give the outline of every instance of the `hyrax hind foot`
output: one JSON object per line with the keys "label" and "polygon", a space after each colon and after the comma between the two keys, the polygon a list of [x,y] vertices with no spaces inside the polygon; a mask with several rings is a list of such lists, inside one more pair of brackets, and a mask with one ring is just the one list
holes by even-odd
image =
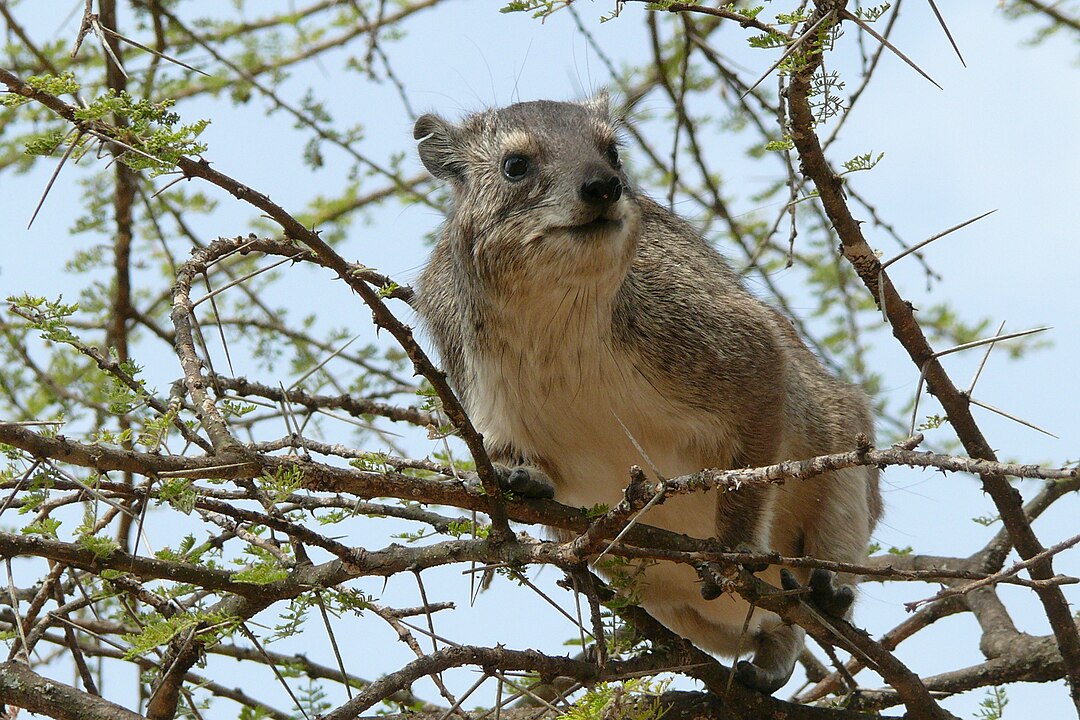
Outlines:
{"label": "hyrax hind foot", "polygon": [[[736,677],[744,684],[769,695],[783,686],[791,677],[796,659],[801,649],[804,632],[801,628],[784,624],[778,617],[776,623],[767,628],[763,627],[755,636],[755,653],[752,661],[740,661],[735,667]],[[822,613],[832,617],[843,618],[848,615],[854,600],[853,586],[837,582],[835,572],[818,568],[811,571],[807,586],[809,590],[807,601]],[[791,570],[781,569],[781,583],[784,590],[799,590],[803,588]]]}
{"label": "hyrax hind foot", "polygon": [[524,498],[537,499],[553,499],[555,492],[554,482],[542,471],[532,466],[523,466],[511,467],[496,463],[494,466],[498,474],[499,485],[503,490],[511,492]]}
{"label": "hyrax hind foot", "polygon": [[763,627],[754,636],[755,651],[752,661],[740,661],[735,665],[735,677],[743,684],[766,694],[772,694],[783,686],[791,677],[797,657],[803,646],[804,631],[799,627],[785,624],[777,617],[771,627]]}

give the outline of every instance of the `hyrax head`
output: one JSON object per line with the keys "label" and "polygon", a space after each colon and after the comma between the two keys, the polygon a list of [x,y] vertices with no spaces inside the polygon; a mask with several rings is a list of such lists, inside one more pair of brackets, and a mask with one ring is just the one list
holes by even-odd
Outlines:
{"label": "hyrax head", "polygon": [[455,203],[447,227],[447,237],[460,257],[468,258],[482,277],[520,282],[525,278],[544,283],[596,283],[607,277],[615,281],[625,275],[637,244],[639,211],[619,158],[616,122],[612,119],[606,95],[581,103],[542,101],[524,102],[471,115],[457,125],[431,114],[418,118],[414,129],[421,161],[434,176],[451,182]]}

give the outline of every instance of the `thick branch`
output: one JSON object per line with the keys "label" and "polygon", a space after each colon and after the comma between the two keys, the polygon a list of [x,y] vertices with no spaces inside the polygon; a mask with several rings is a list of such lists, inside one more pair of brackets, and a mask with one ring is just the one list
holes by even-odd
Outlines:
{"label": "thick branch", "polygon": [[[821,49],[810,54],[806,67],[791,76],[788,91],[792,139],[799,152],[802,173],[813,181],[821,202],[840,239],[842,253],[851,263],[873,298],[882,304],[895,335],[927,380],[928,388],[940,401],[967,452],[974,458],[996,462],[996,457],[970,412],[968,397],[954,385],[937,358],[915,317],[913,307],[901,297],[863,236],[860,224],[851,213],[844,195],[842,178],[834,172],[825,157],[815,131],[816,125],[809,99],[812,89],[812,78],[821,65]],[[1073,701],[1080,715],[1080,640],[1068,604],[1059,586],[1047,585],[1036,589],[1065,660]],[[1019,491],[1012,487],[1003,475],[986,473],[981,476],[984,489],[992,498],[1019,554],[1026,560],[1045,551],[1024,515]],[[1044,580],[1054,576],[1052,561],[1048,558],[1033,565],[1030,572],[1033,579]],[[819,2],[813,21],[833,8],[834,3]]]}
{"label": "thick branch", "polygon": [[61,720],[143,720],[142,716],[114,703],[35,673],[24,664],[16,662],[0,662],[0,699],[13,706]]}

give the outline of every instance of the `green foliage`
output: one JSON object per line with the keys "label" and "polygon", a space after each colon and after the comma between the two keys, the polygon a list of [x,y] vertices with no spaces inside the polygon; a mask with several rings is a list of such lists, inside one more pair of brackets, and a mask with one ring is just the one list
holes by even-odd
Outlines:
{"label": "green foliage", "polygon": [[655,564],[655,561],[631,561],[608,554],[595,561],[595,567],[603,573],[607,580],[609,586],[615,593],[614,597],[604,604],[610,609],[617,611],[628,606],[635,606],[641,604],[640,585],[644,571],[649,566]]}
{"label": "green foliage", "polygon": [[[823,123],[836,116],[844,110],[844,102],[841,94],[846,85],[836,71],[816,73],[811,80],[811,86],[810,103],[815,119],[819,123]],[[798,58],[789,66],[782,62],[780,67],[781,71],[793,73],[800,70]]]}
{"label": "green foliage", "polygon": [[411,544],[432,536],[434,532],[427,528],[422,528],[415,531],[404,531],[399,533],[395,533],[391,536],[395,539],[402,540]]}
{"label": "green foliage", "polygon": [[165,441],[174,421],[179,417],[178,409],[171,409],[163,415],[159,415],[147,418],[144,423],[141,430],[135,439],[136,443],[152,451],[157,451]]}
{"label": "green foliage", "polygon": [[786,48],[791,41],[785,36],[779,33],[773,32],[764,32],[764,33],[747,37],[747,41],[750,47],[757,49],[765,49]]}
{"label": "green foliage", "polygon": [[51,490],[54,484],[53,471],[49,469],[42,469],[32,474],[28,486],[28,491],[22,496],[22,505],[19,510],[20,514],[26,514],[37,511],[40,505],[49,499]]}
{"label": "green foliage", "polygon": [[393,470],[393,466],[388,463],[389,455],[384,452],[367,452],[361,454],[359,457],[350,459],[349,464],[358,469],[371,472],[387,472]]}
{"label": "green foliage", "polygon": [[907,546],[902,548],[895,547],[891,547],[887,549],[888,554],[896,556],[907,556],[912,555],[914,551],[911,546]]}
{"label": "green foliage", "polygon": [[297,699],[301,712],[297,717],[308,718],[322,717],[324,713],[334,706],[327,697],[327,693],[323,690],[322,685],[309,678],[307,682],[296,691]]}
{"label": "green foliage", "polygon": [[776,21],[778,24],[793,25],[806,21],[810,16],[803,10],[799,10],[791,13],[778,12],[776,16]]}
{"label": "green foliage", "polygon": [[471,536],[482,539],[488,537],[490,530],[490,525],[484,524],[479,524],[470,520],[457,520],[449,522],[447,532],[451,535],[457,538],[464,536]]}
{"label": "green foliage", "polygon": [[1004,688],[994,686],[986,690],[986,696],[980,703],[979,710],[972,716],[980,720],[1002,720],[1004,717],[1004,709],[1008,702]]}
{"label": "green foliage", "polygon": [[323,526],[336,524],[355,516],[356,513],[348,511],[336,509],[319,513],[315,518],[319,524]]}
{"label": "green foliage", "polygon": [[[70,71],[58,76],[46,74],[42,75],[31,75],[25,79],[26,84],[35,90],[54,95],[73,94],[79,90],[79,85],[75,80],[74,75]],[[6,107],[13,108],[31,102],[30,98],[12,92],[0,94],[0,107]]]}
{"label": "green foliage", "polygon": [[125,634],[121,637],[130,645],[124,655],[130,660],[171,642],[177,636],[193,636],[208,646],[212,645],[235,630],[241,621],[220,611],[196,611],[178,612],[167,619],[156,615],[145,621],[141,632]]}
{"label": "green foliage", "polygon": [[869,170],[876,166],[884,156],[884,152],[880,153],[875,157],[871,151],[842,162],[846,172],[841,174],[844,174]]}
{"label": "green foliage", "polygon": [[77,540],[80,547],[93,553],[97,560],[107,560],[119,546],[116,540],[112,538],[99,535],[83,535]]}
{"label": "green foliage", "polygon": [[172,170],[181,156],[199,154],[206,150],[206,145],[195,142],[209,124],[210,120],[199,120],[190,124],[179,124],[180,116],[168,109],[176,103],[172,100],[154,102],[144,99],[136,100],[125,91],[110,90],[89,103],[87,107],[76,110],[75,117],[83,122],[106,121],[109,116],[123,119],[125,124],[117,128],[118,140],[129,149],[120,159],[135,170],[150,169],[153,176]]}
{"label": "green foliage", "polygon": [[25,146],[27,154],[37,156],[51,156],[61,144],[68,134],[62,130],[54,130],[52,131],[47,131],[27,141]]}
{"label": "green foliage", "polygon": [[233,573],[231,579],[236,582],[260,585],[267,584],[283,580],[289,575],[289,571],[285,568],[280,567],[275,563],[268,562],[248,566],[243,570]]}
{"label": "green foliage", "polygon": [[[434,387],[424,379],[416,390],[416,395],[421,398],[420,408],[438,417],[443,417],[442,407],[442,401]],[[433,436],[444,437],[454,434],[456,430],[448,420],[439,424],[431,433]]]}
{"label": "green foliage", "polygon": [[304,474],[302,468],[296,465],[277,468],[273,475],[263,475],[258,478],[258,482],[261,489],[274,503],[284,502],[291,494],[303,486]]}
{"label": "green foliage", "polygon": [[877,20],[887,12],[891,7],[890,3],[886,2],[876,6],[864,6],[860,5],[855,8],[855,15],[860,18],[868,22],[873,22]]}
{"label": "green foliage", "polygon": [[599,503],[585,509],[585,515],[590,521],[595,520],[603,516],[610,510],[610,505]]}
{"label": "green foliage", "polygon": [[199,496],[192,482],[183,478],[165,478],[160,481],[159,490],[159,501],[167,503],[172,507],[186,515],[191,513],[194,508]]}
{"label": "green foliage", "polygon": [[533,18],[544,19],[559,10],[570,5],[573,0],[512,0],[498,10],[502,13],[527,12],[531,12]]}
{"label": "green foliage", "polygon": [[20,532],[25,535],[39,535],[56,540],[58,527],[62,524],[60,520],[50,517],[46,517],[31,523],[23,527]]}
{"label": "green foliage", "polygon": [[236,559],[236,563],[245,565],[244,569],[234,573],[231,579],[237,582],[262,585],[279,581],[288,577],[293,560],[286,555],[292,547],[287,545],[276,551],[272,551],[271,546],[275,544],[272,538],[261,543],[254,539],[267,533],[264,526],[252,526],[247,529],[246,538],[249,542],[243,551],[248,560]]}
{"label": "green foliage", "polygon": [[400,285],[394,282],[389,282],[378,289],[377,292],[378,296],[383,299],[390,297],[394,292],[400,289]]}
{"label": "green foliage", "polygon": [[19,296],[8,296],[7,300],[14,311],[26,320],[31,328],[40,331],[42,338],[52,342],[67,343],[78,338],[69,331],[67,320],[80,309],[78,304],[62,303],[62,294],[54,301],[50,301],[45,298],[24,294]]}
{"label": "green foliage", "polygon": [[220,403],[223,415],[228,418],[241,418],[255,411],[256,407],[254,404],[238,402],[226,399]]}
{"label": "green foliage", "polygon": [[785,134],[782,140],[774,140],[765,144],[764,149],[771,152],[786,152],[794,149],[794,144],[790,136]]}
{"label": "green foliage", "polygon": [[7,93],[5,94],[0,94],[0,107],[14,108],[33,101],[29,98],[15,93]]}
{"label": "green foliage", "polygon": [[[109,411],[115,414],[121,414],[128,413],[137,406],[142,405],[146,394],[145,390],[139,393],[130,388],[121,378],[115,375],[110,375],[107,398]],[[141,388],[143,383],[135,377],[142,372],[143,368],[131,360],[119,362],[119,373],[135,381]]]}
{"label": "green foliage", "polygon": [[69,71],[58,76],[52,75],[45,75],[31,76],[26,79],[26,83],[37,91],[54,95],[71,94],[77,93],[81,86],[76,80],[74,74]]}
{"label": "green foliage", "polygon": [[315,604],[312,598],[308,595],[303,595],[291,600],[285,610],[279,611],[279,621],[274,628],[274,634],[268,639],[268,643],[294,636],[300,633],[307,618],[310,607]]}
{"label": "green foliage", "polygon": [[207,542],[199,544],[194,535],[188,534],[182,539],[178,548],[174,550],[168,547],[163,548],[154,554],[160,559],[194,564],[209,568],[218,568],[218,563],[213,556],[220,555],[220,549],[215,543]]}
{"label": "green foliage", "polygon": [[668,709],[660,702],[660,696],[668,689],[669,681],[657,680],[650,678],[638,678],[615,683],[600,683],[589,689],[561,716],[561,720],[596,720],[601,717],[607,720],[660,720]]}
{"label": "green foliage", "polygon": [[918,425],[916,429],[921,432],[922,431],[937,429],[941,427],[948,422],[947,416],[935,414],[926,417],[922,423]]}

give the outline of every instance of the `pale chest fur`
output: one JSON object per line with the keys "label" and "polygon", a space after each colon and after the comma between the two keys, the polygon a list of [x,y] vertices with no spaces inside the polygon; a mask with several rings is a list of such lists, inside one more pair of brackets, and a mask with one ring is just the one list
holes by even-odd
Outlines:
{"label": "pale chest fur", "polygon": [[[541,302],[521,302],[494,323],[488,337],[481,339],[463,357],[470,380],[467,412],[490,446],[509,446],[525,456],[526,462],[542,459],[556,481],[556,500],[571,506],[613,505],[621,500],[631,465],[641,466],[649,477],[654,477],[653,464],[668,478],[719,465],[722,448],[731,447],[733,430],[722,421],[723,413],[711,413],[676,402],[650,382],[635,351],[616,341],[610,330],[610,307],[597,306],[586,296],[569,291]],[[695,573],[690,566],[662,563],[649,567],[635,590],[648,608],[669,627],[710,650],[731,652],[747,606],[732,596],[705,602],[700,594]],[[717,522],[716,501],[711,493],[673,497],[648,511],[643,522],[700,538],[714,537]],[[628,436],[628,432],[648,456],[648,462]],[[756,615],[751,628],[761,621]]]}
{"label": "pale chest fur", "polygon": [[[587,507],[618,502],[629,479],[629,466],[638,464],[652,477],[652,463],[667,477],[690,473],[716,462],[706,448],[724,446],[731,431],[716,414],[685,406],[668,397],[649,380],[640,357],[611,335],[611,304],[598,304],[587,289],[568,288],[501,308],[499,321],[487,324],[489,334],[464,356],[470,381],[468,412],[491,446],[511,446],[530,460],[542,459],[554,471],[558,500],[566,504]],[[672,501],[651,511],[648,522],[702,538],[715,533],[715,513],[711,502],[700,497]],[[639,452],[630,436],[643,448],[648,460]]]}

